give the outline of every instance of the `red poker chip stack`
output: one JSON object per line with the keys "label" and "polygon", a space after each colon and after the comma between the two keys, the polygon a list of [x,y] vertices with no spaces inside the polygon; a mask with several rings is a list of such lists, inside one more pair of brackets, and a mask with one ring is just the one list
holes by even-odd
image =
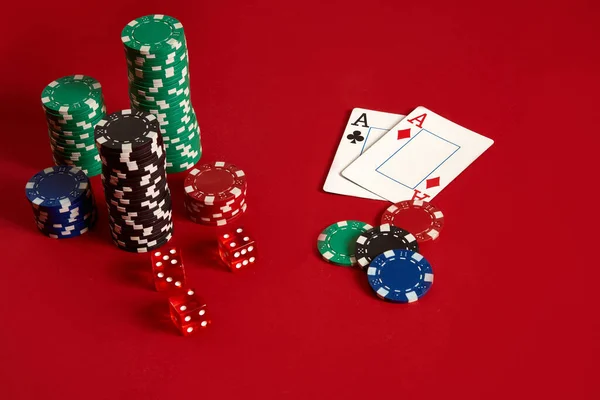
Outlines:
{"label": "red poker chip stack", "polygon": [[232,164],[220,161],[214,163],[197,166],[190,170],[184,182],[184,187],[186,195],[185,204],[187,215],[194,222],[211,226],[220,226],[228,224],[239,218],[247,209],[246,199],[247,183],[244,171]]}

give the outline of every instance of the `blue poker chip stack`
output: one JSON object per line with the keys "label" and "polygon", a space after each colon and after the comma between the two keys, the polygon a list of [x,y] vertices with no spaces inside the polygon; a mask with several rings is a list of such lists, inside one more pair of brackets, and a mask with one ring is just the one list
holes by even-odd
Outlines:
{"label": "blue poker chip stack", "polygon": [[76,237],[88,231],[96,221],[96,209],[91,184],[88,177],[81,169],[71,166],[62,165],[47,168],[34,175],[27,183],[25,187],[26,196],[32,207],[35,222],[39,230],[49,237],[57,239]]}

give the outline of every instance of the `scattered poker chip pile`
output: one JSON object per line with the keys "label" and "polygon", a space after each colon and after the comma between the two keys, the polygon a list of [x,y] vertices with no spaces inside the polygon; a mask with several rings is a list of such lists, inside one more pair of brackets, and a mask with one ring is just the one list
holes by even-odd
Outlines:
{"label": "scattered poker chip pile", "polygon": [[72,75],[63,77],[52,82],[45,87],[41,95],[42,106],[45,112],[50,142],[54,160],[56,165],[69,165],[79,167],[90,177],[97,175],[101,172],[100,159],[94,141],[94,128],[97,122],[104,117],[106,110],[100,83],[93,78],[82,75]]}
{"label": "scattered poker chip pile", "polygon": [[159,122],[167,158],[167,173],[174,173],[188,170],[198,162],[202,154],[199,125],[191,101],[188,55],[183,27],[177,19],[163,15],[149,15],[131,21],[123,30],[121,36],[124,45],[128,71],[129,85],[129,95],[132,108],[154,114]]}
{"label": "scattered poker chip pile", "polygon": [[27,183],[25,187],[26,196],[32,207],[35,221],[39,231],[52,238],[59,239],[75,237],[87,232],[89,228],[93,226],[96,220],[96,211],[92,189],[89,179],[81,169],[65,165],[46,168],[33,176]]}
{"label": "scattered poker chip pile", "polygon": [[444,217],[442,212],[430,203],[422,200],[408,200],[391,205],[383,213],[380,226],[374,227],[363,222],[351,220],[337,222],[327,227],[318,237],[317,246],[320,253],[325,260],[336,265],[349,267],[357,266],[365,270],[370,286],[380,298],[395,302],[405,303],[414,302],[427,293],[433,282],[433,271],[431,265],[419,252],[419,243],[437,239],[444,225]]}
{"label": "scattered poker chip pile", "polygon": [[246,197],[247,187],[245,172],[232,164],[224,162],[216,162],[211,164],[203,164],[192,169],[185,178],[184,187],[186,195],[185,204],[187,215],[193,222],[213,226],[220,226],[228,224],[238,219],[247,209]]}
{"label": "scattered poker chip pile", "polygon": [[106,202],[109,213],[109,224],[114,243],[121,249],[132,252],[146,252],[161,246],[171,239],[173,231],[170,191],[166,180],[165,161],[166,156],[156,116],[145,112],[134,110],[122,110],[109,115],[97,124],[95,134],[96,142],[102,161],[102,177]]}

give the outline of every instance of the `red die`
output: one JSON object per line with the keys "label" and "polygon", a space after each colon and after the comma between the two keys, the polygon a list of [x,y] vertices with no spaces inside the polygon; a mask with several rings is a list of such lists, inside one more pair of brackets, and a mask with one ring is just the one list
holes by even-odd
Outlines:
{"label": "red die", "polygon": [[152,262],[153,276],[155,287],[157,291],[162,291],[174,289],[181,289],[185,284],[186,280],[184,267],[180,251],[174,247],[166,250],[159,250],[152,252],[151,258]]}
{"label": "red die", "polygon": [[230,269],[234,271],[247,266],[256,262],[256,254],[255,241],[248,236],[240,226],[232,232],[226,233],[219,236],[219,253],[222,260]]}
{"label": "red die", "polygon": [[196,295],[194,289],[187,289],[186,292],[169,298],[170,310],[170,315],[173,322],[185,337],[200,329],[206,327],[211,323],[207,315],[206,304],[200,297]]}

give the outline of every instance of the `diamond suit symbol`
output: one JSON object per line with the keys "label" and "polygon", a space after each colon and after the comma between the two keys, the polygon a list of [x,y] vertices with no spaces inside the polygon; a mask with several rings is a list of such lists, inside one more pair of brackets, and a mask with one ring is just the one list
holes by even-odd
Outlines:
{"label": "diamond suit symbol", "polygon": [[440,185],[440,177],[434,177],[436,178],[431,178],[426,180],[426,188],[428,189],[434,187],[436,187]]}
{"label": "diamond suit symbol", "polygon": [[397,131],[397,140],[407,139],[410,138],[411,132],[410,128],[406,129]]}

